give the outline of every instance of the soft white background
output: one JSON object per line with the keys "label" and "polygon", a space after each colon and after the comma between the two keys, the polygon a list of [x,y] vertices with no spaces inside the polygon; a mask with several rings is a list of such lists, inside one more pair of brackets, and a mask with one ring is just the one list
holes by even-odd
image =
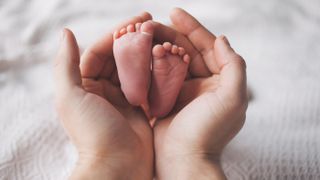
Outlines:
{"label": "soft white background", "polygon": [[144,10],[151,12],[156,20],[166,23],[170,22],[168,16],[171,8],[176,6],[183,7],[197,18],[216,35],[225,34],[235,49],[246,59],[248,68],[248,83],[253,95],[248,111],[246,124],[240,133],[226,148],[222,160],[226,174],[231,179],[320,179],[320,30],[320,0],[270,0],[266,1],[244,0],[202,0],[192,1],[188,0],[174,1],[164,0],[160,1],[150,0],[103,0],[99,1],[77,0],[0,0],[0,179],[64,179],[68,174],[76,158],[75,152],[58,121],[53,105],[52,61],[58,46],[60,32],[63,27],[68,27],[73,30],[82,49],[91,44],[117,23]]}

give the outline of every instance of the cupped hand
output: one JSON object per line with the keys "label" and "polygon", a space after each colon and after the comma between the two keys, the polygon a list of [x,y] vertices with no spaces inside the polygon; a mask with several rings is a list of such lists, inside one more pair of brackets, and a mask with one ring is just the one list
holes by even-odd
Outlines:
{"label": "cupped hand", "polygon": [[[128,177],[136,179],[151,179],[153,176],[153,138],[152,131],[147,119],[142,111],[138,108],[133,107],[129,105],[120,89],[119,82],[112,52],[113,35],[109,33],[90,48],[85,51],[81,58],[81,63],[77,42],[71,30],[65,29],[61,41],[61,46],[58,54],[55,60],[55,65],[54,70],[56,86],[56,105],[59,117],[66,131],[72,142],[76,147],[79,153],[79,159],[76,167],[72,175],[71,179],[83,178],[96,179],[114,178],[117,179],[127,179]],[[131,23],[142,22],[151,19],[151,14],[145,13],[140,16],[135,17],[119,26],[119,28]]]}
{"label": "cupped hand", "polygon": [[183,86],[175,107],[172,113],[164,119],[157,120],[154,128],[156,163],[156,174],[159,179],[215,179],[213,178],[221,179],[225,178],[220,165],[219,160],[222,150],[229,141],[234,137],[244,124],[247,106],[246,85],[246,66],[244,60],[231,48],[227,39],[223,36],[217,38],[207,30],[193,17],[183,10],[177,8],[172,11],[171,18],[175,31],[158,23],[155,23],[156,27],[155,38],[159,41],[170,41],[180,46],[184,47],[191,56],[191,63],[189,69],[189,75]]}

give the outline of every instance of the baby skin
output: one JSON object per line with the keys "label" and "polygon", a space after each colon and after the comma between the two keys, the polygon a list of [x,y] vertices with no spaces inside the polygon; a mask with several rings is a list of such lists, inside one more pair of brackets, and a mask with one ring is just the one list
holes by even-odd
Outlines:
{"label": "baby skin", "polygon": [[170,112],[174,105],[178,96],[183,83],[185,79],[188,68],[188,65],[190,61],[190,57],[185,52],[184,48],[173,45],[166,41],[163,45],[157,45],[153,47],[152,53],[153,57],[152,66],[152,75],[151,88],[149,92],[149,96],[150,110],[152,115],[156,117],[162,117],[166,115]]}
{"label": "baby skin", "polygon": [[118,70],[118,74],[122,90],[129,103],[136,106],[142,106],[146,113],[154,117],[164,117],[171,111],[175,103],[187,73],[190,58],[182,47],[179,47],[168,42],[156,45],[152,49],[152,44],[154,27],[151,21],[148,21],[143,23],[139,23],[125,27],[114,33],[114,44],[113,48],[116,65]]}
{"label": "baby skin", "polygon": [[151,70],[150,71],[151,61],[151,54],[153,35],[154,28],[153,27],[152,22],[148,21],[143,23],[138,23],[134,25],[129,25],[119,30],[114,33],[114,41],[113,50],[116,64],[118,72],[119,80],[121,85],[121,89],[130,104],[136,106],[146,106],[148,103],[148,92],[150,84]]}

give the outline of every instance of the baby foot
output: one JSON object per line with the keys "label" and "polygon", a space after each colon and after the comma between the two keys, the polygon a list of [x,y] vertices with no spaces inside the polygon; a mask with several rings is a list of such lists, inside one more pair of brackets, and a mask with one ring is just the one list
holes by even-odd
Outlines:
{"label": "baby foot", "polygon": [[149,96],[150,110],[152,115],[156,117],[162,117],[168,114],[172,109],[175,103],[187,73],[188,65],[190,61],[190,57],[185,52],[184,48],[173,45],[166,41],[163,45],[157,45],[153,47],[152,53],[153,57],[152,68],[152,74],[151,87]]}
{"label": "baby foot", "polygon": [[154,28],[151,20],[143,23],[137,23],[134,25],[129,25],[114,33],[114,41],[113,50],[119,78],[121,84],[121,88],[126,98],[130,104],[138,106],[139,105],[146,106],[147,104],[148,93],[150,82],[151,72],[150,68],[151,62],[151,52]]}

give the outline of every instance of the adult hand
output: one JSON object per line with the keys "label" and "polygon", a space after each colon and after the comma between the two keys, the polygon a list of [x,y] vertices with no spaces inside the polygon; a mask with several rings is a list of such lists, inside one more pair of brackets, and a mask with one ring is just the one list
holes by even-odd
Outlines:
{"label": "adult hand", "polygon": [[244,123],[247,106],[246,85],[246,66],[244,60],[231,48],[227,39],[223,36],[217,38],[207,30],[193,17],[181,9],[176,8],[172,11],[171,18],[175,31],[156,22],[156,29],[155,36],[158,41],[169,41],[186,48],[186,50],[191,56],[191,62],[189,70],[189,77],[185,82],[182,89],[173,112],[167,117],[156,122],[154,129],[156,162],[156,176],[160,179],[224,179],[225,177],[219,162],[221,152],[225,146],[237,133],[240,130]]}
{"label": "adult hand", "polygon": [[[59,117],[66,131],[72,142],[76,147],[79,153],[79,158],[76,167],[71,176],[71,179],[152,179],[153,175],[153,135],[147,119],[142,111],[129,105],[122,93],[120,89],[119,82],[112,52],[113,37],[111,32],[109,33],[90,48],[84,52],[80,62],[80,58],[78,46],[75,38],[70,30],[64,29],[60,49],[56,58],[54,68],[56,87],[56,105]],[[119,26],[119,28],[131,23],[142,22],[152,18],[150,14],[145,13],[140,16],[135,17]]]}

